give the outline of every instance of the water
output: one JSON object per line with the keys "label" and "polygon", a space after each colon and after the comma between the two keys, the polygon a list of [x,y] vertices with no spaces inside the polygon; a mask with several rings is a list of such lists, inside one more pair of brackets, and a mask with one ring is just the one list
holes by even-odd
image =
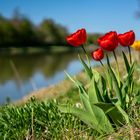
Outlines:
{"label": "water", "polygon": [[0,72],[0,103],[4,103],[7,100],[13,101],[18,100],[30,93],[30,92],[38,89],[44,87],[48,87],[49,85],[56,84],[66,78],[64,71],[65,69],[69,74],[73,75],[76,74],[82,70],[83,68],[81,64],[78,59],[77,53],[61,53],[53,54],[41,53],[39,54],[27,54],[21,55],[23,54],[15,55],[0,55],[0,67],[1,65]]}

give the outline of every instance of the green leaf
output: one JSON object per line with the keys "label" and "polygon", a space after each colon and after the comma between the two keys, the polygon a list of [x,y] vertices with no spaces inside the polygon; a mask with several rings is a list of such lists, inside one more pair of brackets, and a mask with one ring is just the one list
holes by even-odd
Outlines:
{"label": "green leaf", "polygon": [[94,116],[88,112],[79,108],[75,107],[71,107],[66,105],[59,105],[58,107],[61,112],[65,113],[69,113],[73,114],[78,117],[80,118],[78,119],[80,119],[94,129],[100,133],[102,133],[101,128],[99,126],[95,116]]}
{"label": "green leaf", "polygon": [[107,88],[106,81],[103,76],[100,76],[99,82],[98,86],[99,85],[100,94],[101,93],[103,94],[100,96],[103,96],[103,101],[106,102],[111,103],[111,101],[108,94]]}
{"label": "green leaf", "polygon": [[[90,82],[90,87],[88,91],[89,99],[91,99],[93,103],[93,100],[99,101],[103,101],[103,98],[97,85],[100,85],[98,84],[101,76],[100,75],[95,69],[93,72],[93,77],[91,81]],[[96,99],[93,99],[94,98]]]}
{"label": "green leaf", "polygon": [[103,97],[101,95],[96,82],[94,78],[93,78],[90,84],[90,86],[88,92],[90,104],[92,107],[93,112],[96,117],[97,120],[99,125],[101,126],[102,130],[103,131],[107,133],[112,132],[113,130],[111,125],[108,119],[104,113],[103,110],[98,107],[94,106],[93,107],[93,103],[98,103],[99,101],[103,101]]}
{"label": "green leaf", "polygon": [[128,75],[128,77],[132,77],[134,70],[135,63],[134,62],[130,68]]}
{"label": "green leaf", "polygon": [[86,98],[81,94],[82,101],[84,106],[85,111],[89,112],[89,114],[91,114],[94,119],[95,117],[98,123],[98,125],[103,132],[108,133],[112,132],[113,130],[111,125],[108,119],[103,111],[99,108],[90,104],[89,100]]}
{"label": "green leaf", "polygon": [[80,94],[81,99],[84,107],[85,111],[90,112],[92,115],[93,111],[88,98],[87,98],[82,94]]}
{"label": "green leaf", "polygon": [[128,80],[124,83],[123,84],[121,91],[122,89],[122,96],[123,108],[126,106],[126,95],[128,94],[128,90],[129,86],[128,88],[129,83]]}
{"label": "green leaf", "polygon": [[111,118],[115,125],[119,125],[119,126],[123,124],[129,123],[129,118],[125,111],[119,106],[109,103],[95,103],[97,104],[93,104],[101,108],[105,113],[105,114],[109,115],[110,119]]}
{"label": "green leaf", "polygon": [[107,89],[106,81],[103,76],[100,76],[99,85],[102,92]]}
{"label": "green leaf", "polygon": [[78,117],[84,122],[100,133],[102,134],[105,133],[110,133],[114,131],[108,119],[102,110],[101,108],[100,110],[100,108],[96,106],[92,106],[96,113],[95,115],[92,114],[86,111],[76,107],[71,107],[66,105],[62,105],[57,108],[61,109],[59,110],[65,113],[71,113]]}
{"label": "green leaf", "polygon": [[91,103],[97,103],[98,102],[98,98],[97,93],[95,86],[95,82],[94,78],[93,78],[90,83],[90,88],[89,86],[88,93],[89,99]]}
{"label": "green leaf", "polygon": [[75,84],[76,82],[65,70],[65,73],[70,80]]}
{"label": "green leaf", "polygon": [[108,55],[106,53],[107,63],[108,67],[111,67]]}
{"label": "green leaf", "polygon": [[101,102],[104,100],[102,95],[101,94],[97,85],[98,85],[96,81],[94,79],[94,85],[97,97],[98,97],[98,101]]}
{"label": "green leaf", "polygon": [[136,93],[136,97],[135,95],[133,102],[135,103],[133,104],[138,104],[139,106],[140,102],[140,89],[137,89]]}
{"label": "green leaf", "polygon": [[125,120],[126,123],[129,124],[129,117],[125,111],[118,105],[116,106],[119,111],[123,116]]}
{"label": "green leaf", "polygon": [[79,54],[79,58],[82,64],[83,65],[86,72],[89,78],[92,79],[93,73],[92,74],[92,69],[89,67],[88,66],[81,57]]}
{"label": "green leaf", "polygon": [[119,87],[117,79],[110,65],[111,64],[108,64],[108,68],[109,68],[110,75],[112,78],[114,85],[114,89],[116,94],[118,98],[119,104],[123,105],[122,104],[122,96],[121,89]]}
{"label": "green leaf", "polygon": [[92,110],[92,109],[89,102],[89,98],[84,87],[80,82],[75,80],[67,73],[66,74],[69,78],[70,79],[73,81],[78,88],[80,93],[80,97],[84,107],[86,111],[89,111],[87,112],[93,113]]}
{"label": "green leaf", "polygon": [[100,75],[98,71],[97,73],[97,71],[93,69],[92,72],[93,70],[93,76],[96,82],[98,82],[98,80],[99,80],[101,75]]}
{"label": "green leaf", "polygon": [[84,87],[82,84],[83,83],[78,82],[80,81],[75,80],[66,72],[65,72],[69,79],[76,85],[82,95],[83,93],[85,97],[86,96],[88,99],[88,96]]}
{"label": "green leaf", "polygon": [[123,107],[126,107],[127,103],[126,102],[126,96],[128,101],[129,100],[129,96],[127,96],[133,92],[134,83],[133,78],[134,67],[134,63],[133,63],[129,70],[127,77],[124,83],[123,84],[122,89],[121,87],[122,95],[122,99]]}
{"label": "green leaf", "polygon": [[103,111],[99,108],[95,106],[94,106],[90,103],[92,102],[94,98],[94,94],[92,93],[96,93],[98,100],[100,101],[102,98],[98,89],[97,84],[94,79],[93,82],[94,92],[91,92],[90,96],[89,97],[89,98],[84,97],[84,95],[82,94],[80,94],[81,99],[84,106],[85,111],[89,112],[93,117],[94,115],[94,119],[95,117],[97,121],[100,128],[101,128],[103,132],[108,133],[113,131],[112,127],[108,119],[105,115]]}
{"label": "green leaf", "polygon": [[130,67],[128,60],[124,52],[122,51],[124,61],[127,72],[128,73],[129,73]]}
{"label": "green leaf", "polygon": [[88,96],[86,91],[83,85],[78,81],[76,83],[79,90],[80,94],[83,94],[88,100]]}
{"label": "green leaf", "polygon": [[98,126],[99,124],[101,128],[104,133],[110,133],[114,131],[114,130],[109,120],[103,110],[97,106],[93,104],[92,103],[92,108],[98,122]]}
{"label": "green leaf", "polygon": [[[109,69],[107,69],[106,74],[107,79],[108,83],[108,85],[111,91],[113,91],[113,86],[112,77],[111,77]],[[111,67],[110,62],[108,56],[109,55],[106,55],[107,61],[107,65],[110,69]]]}

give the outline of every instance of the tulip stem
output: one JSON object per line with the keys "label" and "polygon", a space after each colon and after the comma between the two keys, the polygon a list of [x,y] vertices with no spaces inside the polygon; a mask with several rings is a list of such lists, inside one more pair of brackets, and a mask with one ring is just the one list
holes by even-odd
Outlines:
{"label": "tulip stem", "polygon": [[130,64],[132,64],[132,63],[131,50],[129,46],[128,47],[129,54],[130,60]]}
{"label": "tulip stem", "polygon": [[117,65],[118,67],[118,62],[116,54],[114,50],[113,49],[113,54]]}
{"label": "tulip stem", "polygon": [[118,79],[119,87],[120,85],[120,75],[118,62],[117,57],[115,51],[116,50],[113,50],[113,54],[116,62],[117,67]]}
{"label": "tulip stem", "polygon": [[82,48],[85,54],[87,55],[87,53],[84,47],[84,45],[82,45]]}
{"label": "tulip stem", "polygon": [[100,59],[100,63],[104,68],[104,65]]}
{"label": "tulip stem", "polygon": [[91,68],[91,65],[89,57],[86,50],[85,49],[83,44],[82,47],[82,48],[85,54],[86,58],[88,62],[89,67]]}

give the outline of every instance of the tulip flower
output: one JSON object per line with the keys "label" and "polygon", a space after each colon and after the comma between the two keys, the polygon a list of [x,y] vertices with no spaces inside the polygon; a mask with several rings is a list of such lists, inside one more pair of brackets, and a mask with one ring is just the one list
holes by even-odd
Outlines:
{"label": "tulip flower", "polygon": [[135,41],[132,45],[132,47],[136,50],[140,51],[140,40]]}
{"label": "tulip flower", "polygon": [[96,50],[91,53],[93,59],[97,61],[101,61],[102,60],[104,56],[104,52],[103,52],[102,48],[100,48]]}
{"label": "tulip flower", "polygon": [[112,31],[108,33],[107,33],[103,36],[101,36],[98,40],[98,42],[102,49],[103,48],[105,50],[109,51],[113,51],[116,47],[117,49],[118,43],[118,39],[116,31]]}
{"label": "tulip flower", "polygon": [[[132,49],[133,48],[138,51],[140,51],[140,40],[135,41],[132,45]],[[140,54],[139,52],[138,55],[136,55],[139,62],[140,58]]]}
{"label": "tulip flower", "polygon": [[118,36],[118,40],[121,45],[125,47],[125,46],[128,47],[130,60],[130,63],[132,63],[131,51],[129,46],[130,46],[134,43],[135,39],[135,33],[131,30],[127,32],[126,32],[123,34],[119,34]]}
{"label": "tulip flower", "polygon": [[77,47],[83,45],[86,41],[87,38],[86,31],[83,27],[82,29],[78,30],[74,33],[68,36],[66,39],[69,44],[75,47]]}
{"label": "tulip flower", "polygon": [[135,40],[135,33],[131,30],[132,31],[126,32],[123,34],[119,34],[118,36],[118,40],[121,45],[125,47],[126,45],[127,47],[133,44]]}

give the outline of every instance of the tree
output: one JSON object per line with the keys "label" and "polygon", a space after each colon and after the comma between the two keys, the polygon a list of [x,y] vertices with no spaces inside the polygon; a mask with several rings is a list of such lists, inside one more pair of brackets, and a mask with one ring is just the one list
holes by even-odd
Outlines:
{"label": "tree", "polygon": [[46,43],[53,44],[53,43],[58,44],[56,43],[60,44],[65,42],[64,40],[65,38],[68,34],[68,32],[66,28],[60,25],[55,23],[53,20],[49,19],[46,19],[48,20],[44,20],[41,24],[40,27],[40,31],[42,32],[44,39]]}
{"label": "tree", "polygon": [[97,43],[98,38],[102,35],[98,33],[91,34],[93,33],[89,33],[88,35],[88,39],[87,40],[88,44],[93,44],[98,45],[98,41]]}
{"label": "tree", "polygon": [[2,18],[2,15],[0,18],[0,44],[13,44],[11,43],[15,42],[15,38],[16,30],[9,20]]}

